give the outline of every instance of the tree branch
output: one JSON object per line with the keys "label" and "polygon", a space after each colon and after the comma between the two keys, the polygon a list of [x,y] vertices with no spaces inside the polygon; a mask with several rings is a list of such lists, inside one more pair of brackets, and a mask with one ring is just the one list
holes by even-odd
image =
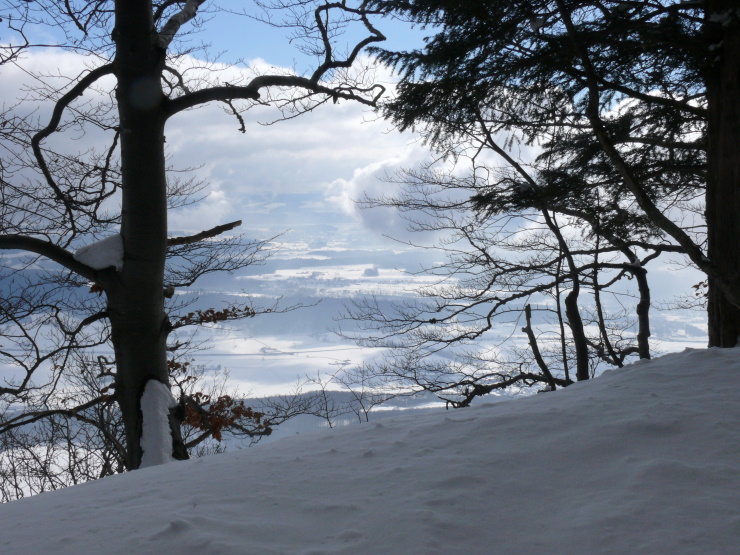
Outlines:
{"label": "tree branch", "polygon": [[66,107],[75,99],[83,94],[85,90],[102,77],[113,73],[114,69],[113,64],[109,63],[92,70],[56,102],[49,123],[32,137],[31,144],[37,162],[48,184],[53,190],[57,199],[64,203],[70,224],[74,231],[75,223],[71,208],[64,194],[55,181],[46,163],[40,146],[41,141],[56,131]]}
{"label": "tree branch", "polygon": [[91,281],[97,281],[97,272],[88,266],[77,261],[70,252],[52,243],[36,238],[13,234],[7,235],[0,235],[0,250],[22,250],[37,254],[55,262]]}
{"label": "tree branch", "polygon": [[197,234],[191,236],[175,237],[171,237],[167,239],[167,247],[196,243],[208,238],[214,237],[241,225],[243,221],[239,220],[226,224],[220,225],[208,230],[203,231]]}
{"label": "tree branch", "polygon": [[55,415],[60,415],[74,418],[91,424],[91,420],[79,414],[80,412],[104,402],[108,402],[112,397],[109,395],[103,395],[71,409],[54,409],[25,413],[3,422],[0,428],[0,435],[12,429],[24,426]]}
{"label": "tree branch", "polygon": [[[374,85],[366,89],[352,88],[333,88],[321,85],[308,78],[291,75],[267,75],[254,78],[248,86],[224,86],[212,87],[193,92],[166,102],[165,107],[165,113],[168,118],[177,113],[190,108],[213,101],[225,101],[237,99],[256,100],[260,98],[259,90],[266,87],[288,87],[301,88],[317,94],[325,94],[334,98],[340,98],[357,101],[363,104],[374,107],[386,88],[381,85]],[[377,89],[379,92],[369,99],[356,93],[373,91]]]}
{"label": "tree branch", "polygon": [[521,329],[527,336],[532,352],[539,367],[545,376],[552,391],[556,391],[556,385],[553,376],[550,371],[542,356],[538,346],[536,337],[531,326],[531,307],[529,303],[525,307],[525,312],[526,326]]}
{"label": "tree branch", "polygon": [[197,14],[198,9],[206,0],[187,0],[182,10],[170,17],[166,24],[162,28],[157,37],[157,45],[165,51],[172,41],[182,25],[193,19]]}
{"label": "tree branch", "polygon": [[716,261],[711,261],[685,231],[669,218],[658,208],[635,176],[628,164],[616,148],[606,129],[603,121],[599,113],[600,97],[597,74],[594,68],[587,50],[579,38],[568,9],[562,0],[555,0],[572,43],[582,61],[585,73],[588,92],[588,104],[586,108],[586,115],[603,151],[622,178],[626,186],[634,196],[638,204],[651,221],[679,243],[690,260],[702,271],[714,279],[716,283],[733,305],[740,307],[740,293],[730,279],[719,271]]}
{"label": "tree branch", "polygon": [[[375,42],[382,42],[386,40],[385,36],[371,24],[367,17],[368,13],[381,13],[379,12],[369,12],[365,9],[367,2],[363,2],[362,6],[358,9],[353,9],[347,6],[345,2],[335,3],[330,4],[328,3],[318,7],[315,11],[315,20],[324,44],[325,56],[324,62],[316,69],[311,78],[311,81],[316,82],[327,72],[332,69],[341,68],[347,68],[351,67],[357,57],[364,47]],[[333,8],[339,8],[347,12],[359,15],[366,29],[372,34],[356,44],[352,51],[346,59],[342,61],[333,59],[333,51],[329,37],[328,30],[324,24],[321,17],[321,12],[327,12]]]}

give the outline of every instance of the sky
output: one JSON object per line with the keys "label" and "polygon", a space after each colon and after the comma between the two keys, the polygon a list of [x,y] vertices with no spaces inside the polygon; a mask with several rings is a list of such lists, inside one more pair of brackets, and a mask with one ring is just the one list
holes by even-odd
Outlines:
{"label": "sky", "polygon": [[[413,288],[429,281],[407,273],[441,260],[438,254],[401,243],[408,240],[428,244],[434,237],[410,234],[406,221],[391,209],[360,210],[354,202],[366,195],[392,194],[396,189],[382,178],[403,168],[414,168],[431,157],[427,148],[413,132],[399,133],[368,108],[355,103],[340,101],[287,121],[266,125],[280,116],[273,108],[259,108],[245,114],[246,132],[240,134],[238,121],[216,104],[183,113],[171,119],[166,127],[167,149],[171,164],[206,182],[207,198],[198,204],[170,211],[169,226],[172,235],[195,233],[230,221],[243,220],[239,230],[249,237],[264,239],[279,235],[277,253],[262,266],[247,268],[237,275],[203,279],[193,290],[206,302],[223,303],[223,293],[281,296],[307,304],[326,299],[315,307],[234,328],[212,330],[211,351],[198,356],[201,361],[231,367],[233,380],[251,392],[276,393],[301,375],[338,361],[360,362],[378,354],[339,341],[330,333],[342,302],[362,294],[379,292],[397,297],[413,295]],[[217,13],[191,40],[212,43],[212,53],[222,52],[218,67],[235,79],[245,70],[228,64],[242,58],[254,67],[307,67],[307,62],[286,36],[289,31],[226,13]],[[654,291],[654,302],[668,301],[702,279],[697,272],[663,261],[650,264],[650,278],[661,287]],[[88,59],[68,52],[40,50],[27,56],[23,68],[42,73],[75,74],[83,70]],[[389,47],[413,47],[419,45],[422,33],[399,22],[385,21],[379,25],[390,38]],[[18,67],[3,67],[0,82],[0,97],[8,104],[22,92],[22,83],[34,85]],[[702,332],[702,314],[691,314],[675,320],[656,316],[668,329],[662,337],[670,337],[690,325],[693,346]],[[96,132],[74,137],[73,148],[82,150],[102,139]],[[378,71],[377,80],[392,88],[393,77],[386,71]],[[48,117],[49,103],[38,103],[38,115]],[[195,67],[200,63],[197,57],[186,57],[182,66]],[[238,9],[242,2],[231,1],[220,4],[229,9]],[[43,29],[38,39],[54,39]]]}
{"label": "sky", "polygon": [[688,350],[608,372],[595,379],[559,391],[453,411],[442,410],[370,421],[366,424],[302,434],[245,450],[146,468],[0,505],[0,551],[7,553],[212,554],[343,554],[412,553],[469,555],[491,553],[725,555],[737,552],[740,524],[738,509],[740,498],[740,411],[736,402],[740,373],[740,348]]}

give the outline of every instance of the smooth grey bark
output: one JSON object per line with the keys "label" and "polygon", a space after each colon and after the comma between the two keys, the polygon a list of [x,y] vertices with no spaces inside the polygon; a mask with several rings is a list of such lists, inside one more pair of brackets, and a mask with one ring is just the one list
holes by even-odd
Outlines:
{"label": "smooth grey bark", "polygon": [[[167,246],[167,218],[164,131],[166,117],[163,109],[165,98],[161,88],[161,73],[164,67],[165,51],[158,46],[151,2],[147,0],[117,0],[115,5],[116,25],[113,36],[116,43],[114,73],[117,79],[116,95],[120,126],[122,193],[121,231],[125,256],[121,272],[108,271],[102,280],[107,296],[112,340],[117,364],[116,393],[125,427],[129,469],[139,468],[142,452],[140,443],[143,421],[140,403],[147,382],[153,379],[169,386],[166,351],[166,339],[171,327],[164,309],[164,274]],[[177,426],[173,426],[173,457],[188,458]]]}

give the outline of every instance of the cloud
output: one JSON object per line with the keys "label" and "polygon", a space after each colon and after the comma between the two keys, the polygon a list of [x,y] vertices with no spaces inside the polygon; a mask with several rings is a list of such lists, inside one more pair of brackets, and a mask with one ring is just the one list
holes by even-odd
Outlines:
{"label": "cloud", "polygon": [[338,178],[351,176],[355,169],[389,157],[403,147],[407,139],[396,133],[386,134],[386,124],[382,122],[365,123],[366,109],[358,105],[324,106],[317,110],[294,119],[268,126],[260,125],[260,121],[279,116],[276,111],[258,110],[244,114],[246,133],[239,133],[237,119],[224,113],[218,105],[211,105],[201,109],[177,116],[169,122],[167,130],[167,143],[172,162],[183,167],[204,164],[197,172],[211,179],[218,179],[225,191],[238,197],[244,195],[269,197],[292,192],[323,192],[326,184]]}
{"label": "cloud", "polygon": [[[355,221],[354,216],[326,197],[326,191],[335,181],[354,182],[357,171],[396,157],[413,137],[389,131],[389,126],[366,107],[349,101],[339,101],[336,105],[331,103],[291,120],[263,126],[281,116],[274,107],[257,106],[243,114],[247,132],[239,133],[239,120],[222,104],[214,103],[178,114],[169,120],[165,131],[168,162],[177,170],[191,169],[185,176],[205,180],[208,197],[201,203],[171,211],[169,224],[173,230],[198,230],[236,219],[244,219],[246,224],[270,228],[274,231],[314,223],[341,222],[343,226]],[[77,76],[85,70],[97,59],[69,52],[41,48],[26,55],[23,65],[39,74]],[[250,68],[216,64],[207,64],[194,58],[182,57],[179,68],[194,79],[217,78],[222,82],[237,83],[252,74],[268,71],[290,72],[261,59],[253,60]],[[99,132],[90,126],[85,135],[75,131],[73,141],[68,132],[55,134],[45,142],[51,146],[59,145],[71,153],[83,152],[92,147],[103,148],[111,141],[112,133]],[[34,87],[34,82],[27,74],[12,66],[3,66],[0,70],[0,90],[8,100],[24,95],[24,87]],[[113,79],[102,81],[99,90],[88,92],[75,103],[104,101],[114,88]],[[49,100],[26,104],[22,109],[40,108],[41,123],[46,123],[52,104]],[[69,78],[48,77],[60,89]],[[368,176],[367,185],[375,184]]]}
{"label": "cloud", "polygon": [[399,185],[389,182],[388,178],[405,169],[414,169],[431,160],[429,149],[417,143],[409,143],[388,157],[368,164],[355,170],[349,179],[339,178],[326,185],[325,196],[327,202],[334,204],[345,213],[353,217],[366,229],[379,235],[384,234],[400,240],[411,239],[417,241],[422,239],[429,242],[436,234],[422,234],[408,230],[410,221],[429,220],[427,216],[418,212],[401,213],[394,207],[382,207],[364,208],[357,204],[365,199],[380,199],[394,196],[400,193]]}
{"label": "cloud", "polygon": [[240,219],[240,215],[235,211],[233,203],[229,200],[223,190],[219,188],[217,183],[211,183],[204,193],[208,195],[205,199],[196,204],[169,211],[168,220],[168,226],[171,231],[191,233],[211,228],[235,220]]}

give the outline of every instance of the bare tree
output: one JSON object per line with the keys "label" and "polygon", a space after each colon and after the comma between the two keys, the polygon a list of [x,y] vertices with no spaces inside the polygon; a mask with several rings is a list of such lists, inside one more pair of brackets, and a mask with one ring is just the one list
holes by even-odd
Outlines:
{"label": "bare tree", "polygon": [[[302,0],[285,4],[301,37],[322,50],[314,70],[305,76],[289,72],[248,76],[240,83],[222,82],[214,74],[207,80],[189,80],[180,68],[177,47],[189,25],[202,23],[206,0],[169,1],[133,0],[25,3],[9,0],[2,4],[8,20],[51,26],[64,37],[55,47],[86,53],[90,68],[60,84],[36,75],[38,86],[27,99],[50,106],[50,116],[36,128],[31,119],[18,119],[11,148],[3,158],[0,247],[3,252],[2,282],[7,294],[3,296],[0,324],[13,349],[3,347],[0,357],[21,370],[20,376],[0,388],[0,394],[22,403],[35,393],[54,391],[64,373],[73,370],[68,363],[73,352],[111,341],[116,358],[111,396],[121,411],[126,449],[125,468],[134,469],[142,464],[141,434],[145,425],[141,401],[148,388],[170,387],[167,339],[182,321],[171,321],[164,303],[177,287],[190,284],[207,272],[236,269],[258,258],[262,241],[246,245],[224,235],[237,224],[222,225],[191,237],[168,238],[167,212],[174,195],[167,176],[165,125],[183,112],[212,102],[222,102],[239,121],[244,110],[270,102],[290,118],[324,103],[348,100],[374,105],[383,88],[363,81],[368,74],[350,72],[364,46],[385,39],[371,23],[365,2],[316,3]],[[146,454],[146,465],[188,456],[180,433],[181,407],[174,399],[161,403],[148,425],[165,426],[172,438],[171,455]],[[103,148],[71,154],[52,146],[57,135],[93,128],[104,137]],[[359,25],[366,33],[343,57],[335,46],[337,28],[351,24]],[[94,243],[85,258],[79,249],[112,233],[104,242]],[[86,406],[65,409],[79,414]]]}
{"label": "bare tree", "polygon": [[333,382],[341,387],[341,391],[349,393],[351,397],[348,403],[349,410],[355,414],[361,423],[370,421],[370,414],[373,409],[393,399],[398,396],[398,391],[379,388],[372,368],[364,364],[354,367],[347,362],[341,364],[339,369],[331,375]]}
{"label": "bare tree", "polygon": [[[584,211],[530,198],[517,207],[520,190],[500,199],[501,205],[482,212],[476,206],[476,196],[489,189],[506,190],[515,178],[525,180],[534,198],[538,185],[529,174],[537,167],[518,162],[502,149],[511,167],[484,164],[484,151],[500,149],[488,133],[482,142],[448,144],[449,152],[456,152],[457,171],[451,172],[429,168],[403,171],[386,179],[401,187],[401,194],[363,200],[363,208],[390,207],[398,210],[408,219],[411,231],[441,233],[443,238],[433,247],[444,260],[419,272],[438,277],[438,284],[419,289],[419,301],[404,301],[388,312],[373,297],[354,302],[347,310],[345,317],[360,324],[360,331],[342,334],[363,345],[389,349],[384,359],[371,367],[375,386],[434,393],[453,406],[467,406],[474,398],[499,390],[540,385],[552,390],[592,376],[599,365],[623,366],[629,356],[650,357],[649,289],[646,277],[648,263],[664,252],[676,252],[679,248],[661,241],[650,241],[650,235],[624,234],[614,229],[599,229],[605,212],[616,209],[594,204]],[[525,335],[516,342],[508,338],[500,345],[484,347],[480,345],[494,331],[503,332],[514,335],[520,330]],[[476,153],[469,175],[459,173],[467,148]],[[629,279],[637,283],[636,289],[625,285]]]}

